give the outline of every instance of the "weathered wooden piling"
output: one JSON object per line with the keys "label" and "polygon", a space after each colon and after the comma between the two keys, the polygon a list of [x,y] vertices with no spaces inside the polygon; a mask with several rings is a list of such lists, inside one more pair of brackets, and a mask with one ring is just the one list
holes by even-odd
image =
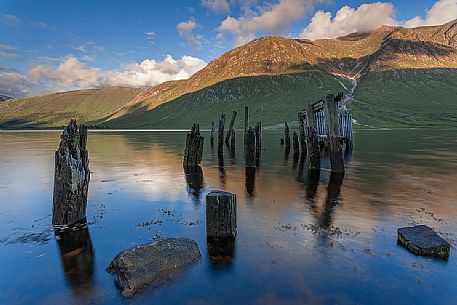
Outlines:
{"label": "weathered wooden piling", "polygon": [[244,131],[245,135],[248,129],[249,123],[249,111],[248,106],[245,106],[245,114],[244,127]]}
{"label": "weathered wooden piling", "polygon": [[297,159],[300,153],[300,148],[299,139],[298,135],[296,131],[294,131],[293,134],[293,146],[294,156],[297,156]]}
{"label": "weathered wooden piling", "polygon": [[256,144],[256,148],[257,150],[261,150],[262,146],[262,138],[261,140],[262,134],[262,122],[257,122],[254,130],[255,132]]}
{"label": "weathered wooden piling", "polygon": [[287,123],[288,122],[284,122],[284,136],[286,148],[286,150],[288,146],[290,149],[290,138],[289,127]]}
{"label": "weathered wooden piling", "polygon": [[305,121],[304,112],[302,111],[298,113],[299,130],[299,134],[300,150],[302,154],[305,153],[306,153],[306,142],[305,125]]}
{"label": "weathered wooden piling", "polygon": [[234,129],[232,129],[231,132],[231,140],[230,147],[232,151],[235,151],[236,147],[236,133]]}
{"label": "weathered wooden piling", "polygon": [[308,125],[306,134],[307,150],[306,161],[309,170],[320,170],[320,153],[319,142],[316,130],[314,127],[315,125],[314,109],[312,104],[308,104],[307,115]]}
{"label": "weathered wooden piling", "polygon": [[215,123],[213,120],[211,123],[210,141],[211,147],[214,143],[214,139],[215,127]]}
{"label": "weathered wooden piling", "polygon": [[186,145],[184,153],[184,157],[183,164],[186,166],[196,166],[200,164],[202,160],[203,153],[204,137],[200,135],[199,124],[193,123],[191,131],[187,133],[186,141]]}
{"label": "weathered wooden piling", "polygon": [[218,137],[218,153],[219,155],[223,154],[223,145],[225,122],[225,113],[222,113],[222,114],[219,120]]}
{"label": "weathered wooden piling", "polygon": [[256,165],[256,157],[255,159],[256,151],[256,142],[255,133],[254,131],[250,126],[245,135],[245,143],[244,147],[245,151],[245,167],[255,167]]}
{"label": "weathered wooden piling", "polygon": [[207,237],[214,238],[235,237],[237,232],[236,213],[236,194],[215,190],[206,195],[206,229]]}
{"label": "weathered wooden piling", "polygon": [[327,134],[327,140],[329,148],[330,159],[331,163],[331,168],[332,172],[339,173],[345,173],[342,149],[340,142],[339,132],[338,117],[338,113],[337,106],[338,98],[336,98],[331,94],[324,97],[323,107],[325,118]]}
{"label": "weathered wooden piling", "polygon": [[88,152],[86,148],[87,140],[87,127],[83,125],[80,126],[78,131],[76,120],[71,120],[67,127],[63,131],[59,147],[55,154],[55,170],[53,200],[52,225],[72,225],[85,220],[86,216],[86,212],[88,189],[90,178]]}
{"label": "weathered wooden piling", "polygon": [[232,135],[233,134],[232,131],[234,131],[234,125],[237,114],[236,110],[235,112],[234,110],[232,116],[225,140],[226,145],[229,145],[230,143],[230,138]]}

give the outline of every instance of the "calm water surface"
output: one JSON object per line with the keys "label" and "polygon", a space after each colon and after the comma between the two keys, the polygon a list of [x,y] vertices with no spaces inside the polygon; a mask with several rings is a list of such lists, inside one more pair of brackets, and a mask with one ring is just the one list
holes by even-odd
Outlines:
{"label": "calm water surface", "polygon": [[[303,169],[303,164],[292,156],[286,157],[280,144],[281,132],[271,131],[264,132],[264,148],[258,170],[245,172],[241,139],[235,154],[225,151],[223,160],[218,160],[216,149],[212,149],[207,140],[202,167],[203,176],[185,174],[182,165],[185,132],[90,132],[88,145],[92,175],[90,184],[87,216],[89,224],[86,229],[56,236],[51,225],[54,153],[58,145],[60,132],[0,132],[0,304],[326,304],[457,304],[457,261],[454,247],[448,261],[417,257],[395,244],[397,227],[423,223],[434,228],[455,247],[457,238],[457,131],[432,131],[404,130],[400,131],[357,131],[354,153],[347,160],[347,171],[344,180],[329,176],[329,160],[323,160],[323,170],[320,177],[309,177]],[[202,254],[202,261],[162,287],[145,291],[133,299],[123,299],[105,268],[118,252],[131,246],[162,238],[184,236],[197,240]],[[238,233],[231,262],[223,265],[213,263],[209,257],[205,234],[205,194],[214,189],[222,189],[238,194]]]}

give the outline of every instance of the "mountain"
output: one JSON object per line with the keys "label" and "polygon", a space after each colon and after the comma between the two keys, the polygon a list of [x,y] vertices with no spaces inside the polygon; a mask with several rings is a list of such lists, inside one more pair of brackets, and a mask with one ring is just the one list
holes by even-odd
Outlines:
{"label": "mountain", "polygon": [[[251,107],[252,120],[262,120],[265,125],[274,125],[284,121],[296,121],[296,114],[305,105],[327,93],[346,92],[348,105],[359,125],[374,127],[457,127],[457,20],[444,25],[411,29],[385,26],[368,33],[355,33],[345,37],[312,41],[279,37],[263,37],[236,48],[217,58],[187,80],[172,81],[150,88],[130,89],[129,94],[117,95],[116,102],[110,98],[100,99],[99,95],[90,90],[80,91],[92,96],[92,112],[87,115],[87,105],[73,112],[72,101],[79,93],[61,93],[57,103],[53,95],[36,98],[12,100],[0,105],[0,124],[22,126],[56,126],[73,116],[81,121],[117,127],[173,127],[188,128],[194,120],[206,127],[222,112],[243,111],[245,104]],[[105,88],[106,94],[115,89]],[[54,101],[51,108],[48,101]],[[58,108],[59,116],[54,115]]]}
{"label": "mountain", "polygon": [[142,90],[135,88],[109,87],[107,88],[72,91],[28,98],[15,99],[11,99],[0,104],[0,127],[54,127],[66,125],[71,118],[77,118],[78,122],[82,122],[91,123],[106,117],[122,108],[127,103],[133,99]]}
{"label": "mountain", "polygon": [[12,99],[11,97],[4,95],[0,95],[0,102],[2,102]]}

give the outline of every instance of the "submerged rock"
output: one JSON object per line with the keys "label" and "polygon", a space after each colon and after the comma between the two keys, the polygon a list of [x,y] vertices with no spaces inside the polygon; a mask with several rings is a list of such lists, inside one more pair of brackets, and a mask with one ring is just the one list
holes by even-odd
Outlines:
{"label": "submerged rock", "polygon": [[164,283],[201,259],[201,254],[197,244],[194,240],[187,238],[171,238],[146,244],[132,247],[119,253],[107,268],[107,271],[114,276],[117,285],[125,297],[129,297],[141,290],[147,287],[156,287]]}
{"label": "submerged rock", "polygon": [[450,252],[450,244],[429,227],[425,225],[419,225],[412,227],[407,227],[398,229],[398,238],[397,243],[407,249],[411,252],[417,255],[436,257],[441,258],[447,260],[449,256]]}

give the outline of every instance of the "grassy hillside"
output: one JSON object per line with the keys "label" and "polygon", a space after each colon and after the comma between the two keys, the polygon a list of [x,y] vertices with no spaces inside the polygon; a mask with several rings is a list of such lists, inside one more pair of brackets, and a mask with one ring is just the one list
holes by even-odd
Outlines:
{"label": "grassy hillside", "polygon": [[53,127],[66,125],[70,119],[75,118],[80,122],[89,123],[103,118],[118,110],[132,99],[141,89],[114,87],[108,88],[73,91],[23,99],[14,99],[6,101],[0,104],[0,127]]}
{"label": "grassy hillside", "polygon": [[140,109],[117,119],[107,122],[110,127],[166,128],[189,128],[193,122],[199,122],[203,128],[209,128],[212,121],[218,122],[218,116],[224,111],[227,115],[227,122],[229,121],[233,110],[238,112],[236,127],[241,128],[244,124],[244,107],[249,105],[252,123],[260,119],[265,126],[278,124],[285,121],[295,121],[299,110],[303,109],[306,104],[317,99],[330,92],[345,92],[343,85],[350,88],[350,84],[347,80],[334,77],[321,71],[317,70],[304,73],[264,76],[241,77],[225,81],[199,91],[185,95],[151,110]]}
{"label": "grassy hillside", "polygon": [[404,69],[380,72],[370,72],[361,79],[356,94],[356,100],[349,107],[353,113],[354,118],[363,125],[368,125],[374,127],[387,127],[391,128],[412,127],[432,127],[436,128],[457,127],[457,69]]}

